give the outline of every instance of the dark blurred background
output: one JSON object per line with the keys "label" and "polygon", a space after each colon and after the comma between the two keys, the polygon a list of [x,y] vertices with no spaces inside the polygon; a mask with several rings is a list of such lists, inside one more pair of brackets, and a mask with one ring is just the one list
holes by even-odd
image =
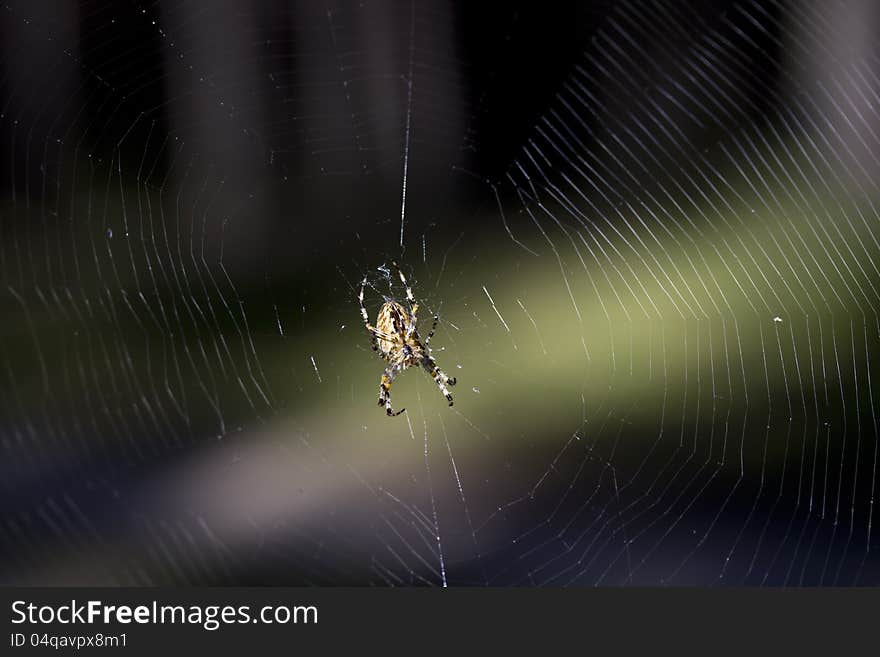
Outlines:
{"label": "dark blurred background", "polygon": [[[698,2],[462,3],[440,2],[7,2],[0,13],[0,469],[0,581],[13,584],[876,585],[880,582],[876,532],[878,305],[878,14],[872,2]],[[404,270],[422,307],[421,325],[440,316],[433,356],[459,383],[450,409],[424,372],[405,372],[392,390],[398,418],[387,419],[374,401],[383,364],[370,350],[356,300],[363,279],[372,317],[387,298],[404,298],[392,262]]]}

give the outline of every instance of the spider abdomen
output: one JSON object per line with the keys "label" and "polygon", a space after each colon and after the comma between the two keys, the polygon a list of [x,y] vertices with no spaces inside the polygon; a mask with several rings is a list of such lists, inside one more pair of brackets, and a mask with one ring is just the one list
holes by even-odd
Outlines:
{"label": "spider abdomen", "polygon": [[[381,308],[376,321],[376,327],[382,335],[376,338],[379,349],[386,355],[392,355],[402,351],[404,345],[407,341],[407,333],[412,321],[406,309],[399,303],[395,301],[387,301]],[[384,335],[393,338],[391,341]]]}

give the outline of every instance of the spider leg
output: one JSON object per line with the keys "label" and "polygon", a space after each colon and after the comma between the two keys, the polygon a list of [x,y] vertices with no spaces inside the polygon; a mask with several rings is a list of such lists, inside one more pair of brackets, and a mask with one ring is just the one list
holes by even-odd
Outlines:
{"label": "spider leg", "polygon": [[412,291],[407,282],[405,276],[399,266],[395,261],[391,263],[397,268],[399,277],[406,291],[406,295],[407,299],[412,305],[415,301]]}
{"label": "spider leg", "polygon": [[405,408],[395,412],[392,408],[390,394],[390,388],[397,374],[401,369],[401,365],[389,365],[383,372],[380,382],[380,387],[378,401],[378,405],[385,407],[386,413],[390,418],[398,415],[405,411]]}
{"label": "spider leg", "polygon": [[453,398],[446,385],[453,386],[456,384],[456,379],[448,377],[437,365],[432,357],[428,356],[422,360],[423,366],[429,373],[438,387],[449,403],[449,407],[453,405]]}
{"label": "spider leg", "polygon": [[427,336],[424,340],[424,344],[427,345],[433,336],[437,327],[439,319],[439,316],[435,314],[433,317],[433,321],[432,326]]}
{"label": "spider leg", "polygon": [[367,330],[374,336],[383,340],[394,342],[399,341],[397,337],[384,332],[370,325]]}
{"label": "spider leg", "polygon": [[368,314],[363,302],[364,296],[364,290],[368,279],[364,276],[362,282],[358,299],[359,299],[360,312],[366,329],[371,336],[371,346],[374,351],[378,351],[378,346],[375,333],[376,329],[370,324]]}
{"label": "spider leg", "polygon": [[410,335],[415,329],[419,306],[416,302],[411,288],[408,284],[404,274],[396,262],[391,262],[397,269],[400,280],[405,288],[407,300],[410,306],[410,310],[411,324],[408,331]]}

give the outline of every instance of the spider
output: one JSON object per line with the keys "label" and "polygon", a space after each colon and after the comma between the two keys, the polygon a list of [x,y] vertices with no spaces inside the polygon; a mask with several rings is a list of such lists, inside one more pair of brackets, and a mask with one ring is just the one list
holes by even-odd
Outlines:
{"label": "spider", "polygon": [[415,301],[412,291],[397,263],[393,262],[406,293],[409,309],[395,300],[386,300],[379,312],[375,327],[370,324],[368,314],[364,304],[364,290],[367,283],[366,276],[362,282],[359,298],[361,314],[367,331],[371,337],[373,350],[389,363],[381,376],[378,402],[378,406],[384,406],[388,417],[397,416],[406,410],[393,411],[390,396],[390,388],[397,374],[411,366],[421,365],[431,376],[451,407],[453,403],[453,398],[447,387],[456,385],[456,379],[448,377],[438,366],[431,355],[427,346],[434,334],[439,318],[434,314],[432,328],[422,342],[417,329],[417,313],[420,306]]}

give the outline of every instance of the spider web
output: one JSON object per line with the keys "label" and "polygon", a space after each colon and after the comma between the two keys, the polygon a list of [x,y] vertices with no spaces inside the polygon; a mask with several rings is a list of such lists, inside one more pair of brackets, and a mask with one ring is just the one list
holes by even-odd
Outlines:
{"label": "spider web", "polygon": [[[869,2],[625,2],[546,13],[527,5],[453,11],[444,3],[201,3],[172,0],[160,3],[86,3],[61,9],[14,1],[2,4],[0,291],[4,322],[0,343],[0,435],[4,512],[0,522],[3,582],[20,584],[873,585],[880,583],[876,522],[878,313],[878,60],[872,30],[878,17]],[[419,304],[422,331],[439,315],[432,355],[457,384],[451,409],[423,371],[401,373],[392,390],[397,419],[375,406],[382,363],[369,348],[356,300],[362,278],[372,319],[385,299],[405,299],[393,263],[400,262]]]}

